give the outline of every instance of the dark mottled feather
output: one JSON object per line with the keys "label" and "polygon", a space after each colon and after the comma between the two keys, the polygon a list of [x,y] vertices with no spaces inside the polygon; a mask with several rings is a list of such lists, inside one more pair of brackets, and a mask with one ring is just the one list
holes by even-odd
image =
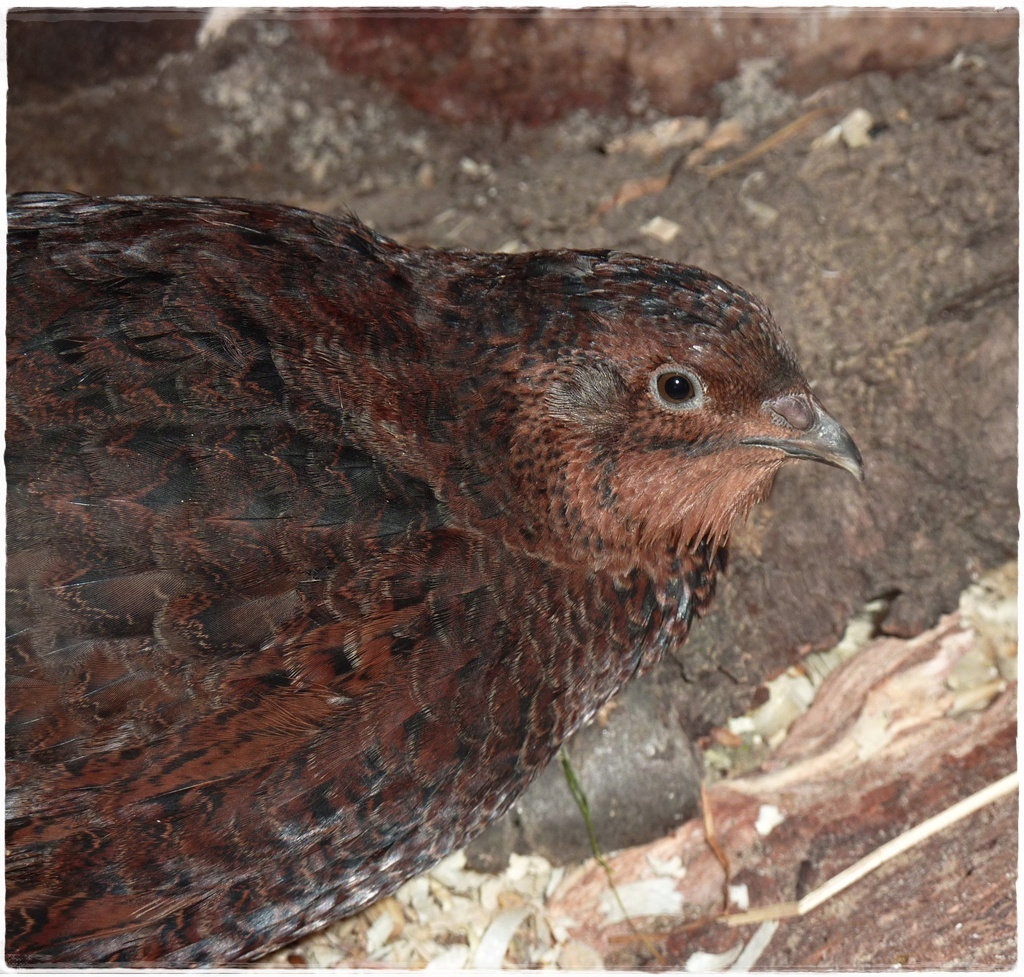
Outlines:
{"label": "dark mottled feather", "polygon": [[[158,961],[171,965],[249,960],[329,920],[357,910],[464,842],[505,809],[567,736],[627,680],[685,637],[692,617],[710,602],[729,524],[767,491],[782,454],[740,445],[740,435],[780,427],[762,405],[783,392],[811,396],[765,308],[749,295],[699,270],[613,252],[495,256],[405,249],[352,221],[235,200],[99,198],[37,194],[12,198],[8,247],[7,960],[14,965]],[[683,415],[652,402],[650,371],[689,356],[703,375],[710,413]]]}

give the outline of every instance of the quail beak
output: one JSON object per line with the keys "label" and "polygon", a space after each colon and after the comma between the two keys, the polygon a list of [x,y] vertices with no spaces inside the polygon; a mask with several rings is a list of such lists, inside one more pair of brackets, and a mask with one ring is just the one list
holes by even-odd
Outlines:
{"label": "quail beak", "polygon": [[863,462],[859,450],[846,430],[813,398],[784,395],[765,402],[765,407],[794,432],[790,436],[744,438],[742,443],[753,446],[776,449],[791,457],[822,462],[848,471],[860,481],[864,480]]}

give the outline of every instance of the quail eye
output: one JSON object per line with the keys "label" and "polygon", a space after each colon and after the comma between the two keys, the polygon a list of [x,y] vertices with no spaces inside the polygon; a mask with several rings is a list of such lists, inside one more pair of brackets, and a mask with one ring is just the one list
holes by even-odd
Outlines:
{"label": "quail eye", "polygon": [[700,383],[692,373],[679,367],[670,367],[661,370],[652,377],[652,389],[658,399],[664,406],[675,409],[686,409],[699,406],[703,398],[703,392]]}

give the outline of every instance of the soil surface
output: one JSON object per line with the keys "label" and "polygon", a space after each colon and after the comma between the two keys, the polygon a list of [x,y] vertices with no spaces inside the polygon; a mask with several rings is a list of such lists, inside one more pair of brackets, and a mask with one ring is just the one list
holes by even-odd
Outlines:
{"label": "soil surface", "polygon": [[[701,764],[691,744],[765,697],[764,681],[838,638],[850,617],[872,599],[885,598],[875,630],[905,639],[934,625],[973,579],[1014,556],[1017,548],[1017,380],[1018,118],[1016,17],[978,21],[988,42],[956,48],[945,26],[918,22],[916,34],[936,41],[890,63],[864,55],[829,72],[797,44],[783,45],[782,60],[727,60],[720,85],[704,78],[681,117],[659,100],[657,86],[639,68],[599,105],[578,109],[570,97],[527,125],[510,110],[456,122],[443,97],[413,99],[364,59],[359,74],[347,74],[331,35],[302,16],[219,19],[186,13],[97,26],[94,19],[11,17],[7,190],[71,190],[93,194],[225,195],[269,199],[331,213],[349,211],[402,242],[474,249],[617,248],[700,265],[765,298],[822,400],[858,441],[868,472],[864,485],[824,466],[791,466],[733,541],[730,566],[711,614],[658,670],[631,685],[570,747],[606,850],[656,838],[693,815]],[[537,850],[555,862],[582,857],[589,845],[560,773],[553,765],[508,816],[475,844],[473,864],[504,864],[508,850]],[[440,40],[434,57],[454,56]]]}

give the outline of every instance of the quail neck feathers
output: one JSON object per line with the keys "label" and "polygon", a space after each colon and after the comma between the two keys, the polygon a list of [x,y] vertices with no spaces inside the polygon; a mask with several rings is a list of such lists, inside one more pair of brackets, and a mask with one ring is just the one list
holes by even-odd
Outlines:
{"label": "quail neck feathers", "polygon": [[693,618],[708,608],[733,524],[765,496],[784,461],[807,457],[861,474],[858,449],[813,395],[766,307],[747,292],[699,269],[614,251],[549,251],[504,256],[401,247],[351,219],[244,201],[28,194],[9,200],[7,367],[7,961],[17,965],[159,963],[167,966],[251,960],[331,920],[357,911],[466,841],[507,808],[567,737],[628,680],[685,640]]}

